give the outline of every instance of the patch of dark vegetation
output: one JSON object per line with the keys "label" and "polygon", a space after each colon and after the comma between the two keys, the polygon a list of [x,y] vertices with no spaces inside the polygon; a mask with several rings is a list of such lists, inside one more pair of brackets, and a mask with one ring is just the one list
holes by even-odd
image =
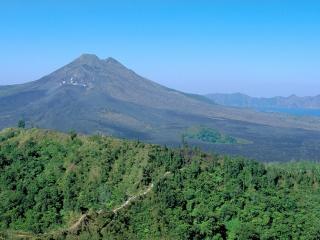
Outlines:
{"label": "patch of dark vegetation", "polygon": [[201,126],[197,126],[199,127],[192,127],[187,129],[182,135],[183,138],[186,138],[198,140],[214,144],[247,144],[251,142],[249,142],[243,139],[232,137],[233,136],[223,134],[217,130],[212,128]]}

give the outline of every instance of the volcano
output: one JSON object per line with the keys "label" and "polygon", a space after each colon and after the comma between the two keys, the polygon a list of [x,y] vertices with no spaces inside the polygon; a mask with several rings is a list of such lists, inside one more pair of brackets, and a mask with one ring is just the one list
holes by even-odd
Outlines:
{"label": "volcano", "polygon": [[225,144],[214,144],[198,141],[191,141],[192,144],[199,145],[206,149],[229,154],[243,155],[265,161],[283,161],[301,159],[320,159],[320,124],[319,119],[294,118],[288,116],[255,112],[250,110],[234,108],[219,105],[200,95],[186,93],[168,88],[138,75],[113,58],[101,59],[92,54],[84,54],[70,63],[41,79],[23,84],[6,86],[0,86],[0,128],[15,126],[19,120],[24,119],[29,126],[60,130],[66,132],[73,130],[85,134],[103,134],[169,145],[180,145],[182,135],[188,128],[196,126],[205,126],[235,137],[247,140],[250,144],[229,145]]}

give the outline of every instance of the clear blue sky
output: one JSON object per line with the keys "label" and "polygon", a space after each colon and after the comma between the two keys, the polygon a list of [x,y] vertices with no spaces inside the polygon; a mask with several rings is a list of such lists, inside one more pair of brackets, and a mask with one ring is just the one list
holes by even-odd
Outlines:
{"label": "clear blue sky", "polygon": [[82,53],[94,53],[103,59],[111,55],[141,75],[172,88],[195,93],[224,92],[241,92],[256,96],[288,95],[292,94],[305,95],[313,95],[320,94],[320,2],[316,1],[257,0],[253,1],[239,0],[230,1],[226,0],[206,1],[144,0],[118,1],[72,0],[31,0],[25,1],[5,0],[0,2],[0,85],[24,82],[37,79],[74,59]]}

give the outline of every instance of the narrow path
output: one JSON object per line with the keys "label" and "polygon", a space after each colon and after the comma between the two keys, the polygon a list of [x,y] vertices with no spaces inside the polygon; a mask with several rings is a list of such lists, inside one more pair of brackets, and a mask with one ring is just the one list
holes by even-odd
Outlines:
{"label": "narrow path", "polygon": [[[151,183],[148,188],[144,191],[127,199],[125,202],[118,207],[117,207],[112,210],[115,214],[121,210],[122,209],[126,207],[132,202],[138,198],[147,194],[153,189],[154,185],[155,184]],[[56,231],[57,234],[57,232],[66,233],[73,233],[78,231],[82,225],[87,219],[88,217],[88,213],[84,213],[86,214],[82,214],[80,218],[74,224],[68,228],[64,230]],[[16,236],[14,237],[21,238],[35,237],[36,236],[30,233],[18,233],[14,235]],[[103,212],[102,208],[101,210],[97,211],[98,214],[101,214]],[[162,176],[165,177],[171,172],[167,172]],[[42,235],[46,235],[48,234],[44,234]]]}
{"label": "narrow path", "polygon": [[[122,209],[128,206],[130,203],[138,198],[147,194],[153,189],[154,185],[153,182],[145,191],[141,192],[140,193],[129,198],[121,205],[119,207],[112,209],[113,213],[116,213]],[[65,231],[67,232],[74,232],[78,231],[81,226],[86,219],[87,219],[88,215],[86,212],[85,214],[81,215],[81,216],[76,223],[75,223],[70,227]],[[104,210],[100,210],[96,212],[100,215],[103,211]]]}
{"label": "narrow path", "polygon": [[73,232],[78,231],[76,230],[80,227],[87,217],[87,213],[85,214],[84,214],[80,217],[76,223],[75,223],[70,227],[69,228],[67,231],[69,232]]}
{"label": "narrow path", "polygon": [[14,237],[19,238],[28,238],[26,239],[31,238],[35,236],[31,233],[17,233],[12,235],[14,235]]}
{"label": "narrow path", "polygon": [[139,197],[145,195],[151,191],[154,185],[153,186],[153,182],[145,191],[137,195],[131,197],[125,202],[120,206],[114,209],[113,208],[113,213],[117,213],[120,210],[126,207],[127,206],[133,201]]}

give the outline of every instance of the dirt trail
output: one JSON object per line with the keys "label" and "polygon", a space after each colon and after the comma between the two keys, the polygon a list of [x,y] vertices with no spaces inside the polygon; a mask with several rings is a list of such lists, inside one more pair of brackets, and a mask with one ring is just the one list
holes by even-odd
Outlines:
{"label": "dirt trail", "polygon": [[[133,196],[126,200],[123,204],[118,207],[113,209],[113,213],[116,213],[127,206],[133,201],[140,197],[145,195],[151,191],[154,185],[152,183],[145,191],[141,192],[138,194]],[[78,231],[81,226],[88,216],[88,214],[86,213],[81,216],[76,223],[74,223],[71,227],[66,230],[66,232],[74,232]],[[100,215],[103,211],[104,210],[100,210],[96,212]]]}
{"label": "dirt trail", "polygon": [[88,213],[84,214],[79,218],[77,222],[72,225],[67,231],[68,232],[73,232],[77,231],[82,224],[85,220],[87,218],[87,214]]}
{"label": "dirt trail", "polygon": [[126,207],[127,206],[133,201],[139,197],[145,195],[151,191],[154,185],[152,183],[144,192],[140,193],[137,195],[131,197],[125,202],[120,206],[114,209],[113,210],[114,213],[116,213],[120,210]]}
{"label": "dirt trail", "polygon": [[[145,191],[141,192],[140,193],[129,198],[121,205],[119,207],[112,209],[113,213],[116,213],[130,204],[130,203],[138,198],[147,194],[153,189],[154,185],[153,182]],[[75,223],[70,227],[63,232],[68,232],[73,233],[78,231],[81,227],[84,221],[87,219],[88,215],[86,212],[85,214],[81,215],[81,216],[76,223]],[[100,215],[103,211],[104,210],[100,210],[96,212]]]}
{"label": "dirt trail", "polygon": [[[117,213],[118,212],[122,209],[128,206],[130,203],[138,198],[147,194],[153,189],[154,185],[152,182],[146,190],[139,193],[139,194],[132,196],[129,198],[121,205],[120,206],[113,209],[113,213]],[[64,230],[60,230],[55,232],[56,234],[57,232],[66,233],[74,233],[78,231],[81,227],[83,223],[87,220],[88,216],[88,213],[84,213],[86,214],[82,214],[80,218],[74,224],[68,228]],[[35,235],[27,233],[19,233],[14,235],[16,236],[14,237],[21,238],[30,238],[35,237]],[[96,212],[100,215],[103,211],[104,210],[100,210]],[[170,172],[166,172],[163,176],[164,177],[171,173]],[[49,235],[47,234],[42,234],[45,235]],[[53,234],[55,234],[54,233],[50,233]]]}

